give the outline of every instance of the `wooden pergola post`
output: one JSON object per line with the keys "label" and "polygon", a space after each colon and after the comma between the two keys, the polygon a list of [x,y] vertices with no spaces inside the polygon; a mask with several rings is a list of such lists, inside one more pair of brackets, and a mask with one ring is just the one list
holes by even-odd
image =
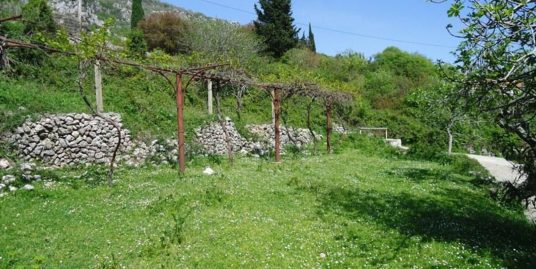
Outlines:
{"label": "wooden pergola post", "polygon": [[326,100],[325,106],[326,108],[326,133],[327,153],[330,154],[331,154],[332,151],[331,146],[331,139],[332,125],[331,120],[332,104],[332,100],[329,96]]}
{"label": "wooden pergola post", "polygon": [[274,89],[273,90],[273,95],[272,102],[274,109],[274,122],[275,142],[274,140],[275,148],[275,161],[280,163],[281,159],[281,141],[280,126],[281,104],[280,93],[280,89],[276,88]]}
{"label": "wooden pergola post", "polygon": [[102,78],[100,62],[98,59],[96,59],[94,65],[95,86],[96,102],[96,110],[99,114],[100,113],[104,112],[103,101],[102,82]]}
{"label": "wooden pergola post", "polygon": [[208,79],[210,80],[207,80],[207,86],[208,98],[207,102],[208,110],[208,114],[211,115],[213,114],[213,87],[212,80]]}
{"label": "wooden pergola post", "polygon": [[179,169],[180,173],[184,173],[186,169],[185,164],[185,141],[184,118],[184,100],[182,88],[182,73],[176,73],[176,93],[177,115],[178,137],[178,159]]}

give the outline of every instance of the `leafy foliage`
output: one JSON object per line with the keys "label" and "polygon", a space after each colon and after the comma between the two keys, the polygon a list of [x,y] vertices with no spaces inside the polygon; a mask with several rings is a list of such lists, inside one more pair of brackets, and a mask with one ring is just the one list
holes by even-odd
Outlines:
{"label": "leafy foliage", "polygon": [[478,107],[483,112],[489,112],[491,117],[495,118],[499,126],[508,132],[516,135],[521,142],[507,152],[524,165],[523,170],[527,176],[527,180],[517,193],[521,199],[536,194],[536,135],[533,131],[536,127],[536,96],[534,92],[536,81],[534,74],[536,70],[536,63],[534,31],[536,2],[532,1],[484,0],[473,0],[467,1],[455,0],[449,12],[450,16],[458,17],[463,23],[463,28],[458,35],[464,40],[457,49],[459,72],[466,75],[459,80],[464,87],[460,90],[459,95],[464,97],[469,107]]}
{"label": "leafy foliage", "polygon": [[293,24],[294,20],[292,16],[291,5],[291,0],[260,0],[259,3],[260,7],[255,4],[255,10],[258,17],[254,23],[256,33],[261,36],[266,45],[266,52],[277,59],[283,56],[285,52],[295,47],[298,43],[298,31]]}
{"label": "leafy foliage", "polygon": [[255,66],[259,58],[258,54],[263,48],[262,42],[251,30],[241,26],[223,21],[217,20],[194,20],[191,25],[191,32],[185,37],[189,48],[197,56],[203,57],[205,61],[227,63],[239,68],[249,68]]}
{"label": "leafy foliage", "polygon": [[162,13],[153,13],[147,17],[138,24],[139,28],[142,29],[149,50],[161,49],[170,54],[184,53],[189,51],[188,45],[185,39],[190,29],[189,25],[177,14],[173,12],[164,12]]}
{"label": "leafy foliage", "polygon": [[56,31],[57,27],[54,21],[52,11],[48,5],[46,0],[30,0],[27,4],[23,6],[22,11],[23,18],[25,19],[25,27],[24,31],[26,35],[31,35],[39,33],[53,33]]}
{"label": "leafy foliage", "polygon": [[144,36],[143,31],[140,31],[142,30],[136,28],[131,30],[128,37],[127,44],[129,55],[130,57],[138,59],[144,58],[148,48],[147,47],[147,43]]}

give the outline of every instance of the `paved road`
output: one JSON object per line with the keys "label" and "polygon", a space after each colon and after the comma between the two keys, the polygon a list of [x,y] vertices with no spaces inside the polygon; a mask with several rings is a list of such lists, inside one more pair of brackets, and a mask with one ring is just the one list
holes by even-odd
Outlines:
{"label": "paved road", "polygon": [[502,182],[510,182],[519,184],[524,181],[520,174],[515,168],[516,168],[515,164],[503,158],[475,155],[468,154],[468,157],[477,160],[497,181]]}
{"label": "paved road", "polygon": [[[468,157],[477,160],[497,181],[502,182],[512,182],[515,186],[521,183],[526,179],[521,176],[521,174],[515,169],[517,165],[513,163],[502,158],[485,156],[477,155],[468,155]],[[534,206],[530,206],[525,212],[526,217],[536,223],[536,209]],[[535,199],[534,197],[531,199]]]}

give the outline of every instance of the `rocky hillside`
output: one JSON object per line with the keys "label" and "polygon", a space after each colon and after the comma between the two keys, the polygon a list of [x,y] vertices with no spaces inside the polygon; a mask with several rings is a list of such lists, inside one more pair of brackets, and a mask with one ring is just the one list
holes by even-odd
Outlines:
{"label": "rocky hillside", "polygon": [[[101,25],[104,20],[110,17],[115,18],[118,26],[128,26],[131,14],[131,0],[82,0],[82,17],[84,26],[97,25]],[[69,29],[78,28],[78,0],[49,0],[49,4],[54,10],[58,23],[65,26]],[[202,14],[190,11],[156,0],[144,0],[143,4],[146,15],[154,12],[171,11],[176,12],[187,19],[200,18],[208,18]],[[20,13],[21,6],[25,4],[27,0],[16,1],[10,0],[2,0],[0,3],[0,10],[7,13],[14,14]]]}
{"label": "rocky hillside", "polygon": [[[111,17],[117,18],[119,24],[128,24],[130,21],[132,0],[84,0],[88,6],[92,6],[92,10],[90,15],[96,16],[101,20]],[[205,17],[204,15],[185,10],[181,8],[156,0],[145,0],[143,3],[144,10],[147,15],[154,12],[171,11],[179,13],[182,16],[187,18],[198,17]],[[69,2],[73,2],[73,0],[54,0],[50,2],[61,2],[65,3]]]}

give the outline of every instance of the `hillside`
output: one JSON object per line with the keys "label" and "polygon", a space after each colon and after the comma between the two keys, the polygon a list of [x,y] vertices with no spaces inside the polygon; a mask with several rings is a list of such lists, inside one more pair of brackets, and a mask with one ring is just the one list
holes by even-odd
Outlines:
{"label": "hillside", "polygon": [[[50,0],[51,10],[43,0],[34,0],[20,19],[0,23],[0,36],[6,41],[0,56],[0,268],[462,268],[536,268],[535,226],[527,221],[520,204],[498,201],[503,192],[482,167],[462,154],[446,154],[448,133],[455,133],[454,151],[498,153],[502,148],[519,142],[495,126],[493,119],[472,109],[459,116],[459,103],[445,103],[445,95],[458,86],[447,77],[457,73],[452,67],[438,64],[421,55],[390,47],[368,59],[358,52],[348,51],[332,56],[317,53],[302,42],[277,59],[266,52],[267,47],[252,25],[240,25],[210,18],[151,0],[143,1],[145,12],[176,10],[142,20],[135,29],[129,29],[130,1],[86,0],[85,23],[94,24],[74,39],[66,34],[74,17],[73,1]],[[276,92],[281,93],[281,134],[287,134],[281,161],[273,162],[275,144]],[[400,138],[409,150],[394,149],[382,138],[360,132],[360,127],[387,127],[389,137]],[[176,142],[181,99],[179,93],[184,95],[185,146]],[[0,18],[20,13],[21,1],[1,1]],[[174,83],[185,68],[215,65],[213,71],[182,73],[182,93]],[[99,72],[102,81],[104,113],[94,113]],[[186,172],[178,173],[177,152],[185,151]],[[293,128],[302,128],[299,139],[308,136],[300,146],[288,134]],[[214,113],[209,113],[209,79],[213,84]],[[251,151],[243,151],[230,143],[236,140],[251,147]],[[219,151],[207,151],[203,146],[207,141],[219,147]],[[327,149],[330,126],[337,130],[331,137],[331,153]],[[116,19],[115,24],[101,24],[108,16]],[[268,134],[264,145],[259,142],[263,134]],[[259,133],[247,128],[254,123]],[[338,95],[350,98],[329,99]]]}

